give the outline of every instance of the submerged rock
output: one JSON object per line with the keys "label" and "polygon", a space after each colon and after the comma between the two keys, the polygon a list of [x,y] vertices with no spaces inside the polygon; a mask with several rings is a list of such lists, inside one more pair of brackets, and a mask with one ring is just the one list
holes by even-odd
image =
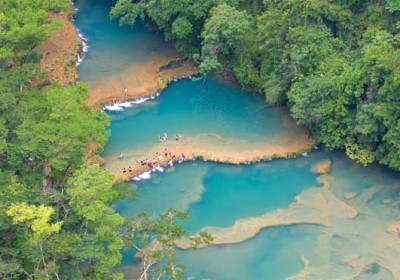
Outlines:
{"label": "submerged rock", "polygon": [[321,174],[325,174],[329,172],[331,168],[332,162],[329,160],[325,160],[323,161],[318,163],[314,165],[311,169],[312,172],[314,173]]}
{"label": "submerged rock", "polygon": [[357,196],[357,193],[353,192],[347,192],[349,193],[345,193],[344,196],[345,198],[350,200],[351,199],[352,199]]}
{"label": "submerged rock", "polygon": [[387,199],[383,200],[383,202],[385,205],[389,205],[392,204],[392,200],[390,199]]}
{"label": "submerged rock", "polygon": [[387,225],[387,231],[393,235],[393,236],[400,237],[400,221],[395,221]]}

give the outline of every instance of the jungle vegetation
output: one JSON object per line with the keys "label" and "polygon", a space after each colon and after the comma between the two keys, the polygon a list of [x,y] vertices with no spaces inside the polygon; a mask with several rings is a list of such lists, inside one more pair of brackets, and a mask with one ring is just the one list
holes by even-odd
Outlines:
{"label": "jungle vegetation", "polygon": [[[154,271],[157,275],[179,280],[182,270],[175,270],[173,240],[186,235],[176,222],[187,217],[183,214],[170,209],[154,221],[143,215],[133,220],[124,219],[112,208],[112,202],[127,195],[126,185],[114,183],[113,176],[92,162],[86,161],[88,144],[98,148],[92,153],[100,154],[109,134],[106,128],[110,121],[108,116],[85,105],[84,101],[89,95],[87,84],[66,87],[56,84],[49,85],[41,83],[42,74],[34,64],[41,59],[32,50],[62,25],[55,20],[48,20],[48,13],[66,10],[71,2],[67,0],[2,0],[0,7],[0,279],[122,279],[122,275],[113,269],[121,262],[121,248],[130,247],[142,255],[144,272],[158,260],[162,263]],[[308,126],[328,149],[345,149],[348,156],[364,164],[378,161],[400,171],[400,74],[399,31],[400,0],[348,0],[344,1],[316,0],[202,0],[118,0],[111,13],[112,18],[119,18],[121,24],[133,24],[141,17],[164,33],[166,40],[173,40],[178,50],[198,63],[201,74],[229,71],[246,88],[265,94],[268,101],[274,104],[286,104],[297,122]],[[153,238],[162,245],[160,250],[148,252],[141,249]],[[209,239],[206,234],[193,240],[194,245]]]}
{"label": "jungle vegetation", "polygon": [[400,53],[399,48],[400,0],[240,0],[143,0],[139,1],[118,0],[111,12],[111,18],[119,19],[120,24],[134,25],[136,21],[141,19],[153,25],[164,34],[166,40],[174,41],[178,50],[198,63],[200,73],[205,74],[212,72],[230,72],[242,86],[256,92],[264,93],[271,104],[286,104],[297,123],[307,126],[327,149],[343,149],[349,157],[365,165],[377,161],[395,170],[400,170]]}
{"label": "jungle vegetation", "polygon": [[[153,271],[159,275],[172,275],[170,279],[178,279],[182,272],[174,262],[174,240],[186,235],[176,221],[185,218],[185,214],[171,210],[154,220],[143,215],[135,219],[125,219],[112,208],[113,201],[128,196],[126,185],[114,182],[114,177],[96,163],[86,159],[100,154],[109,134],[107,130],[110,120],[107,114],[87,106],[84,102],[90,95],[86,84],[64,87],[56,83],[50,85],[42,81],[42,73],[35,65],[41,57],[31,50],[60,28],[61,22],[49,19],[48,14],[62,11],[70,7],[70,0],[2,0],[0,7],[0,279],[122,279],[123,275],[114,269],[122,260],[121,249],[127,247],[143,253],[147,259],[146,269],[158,262],[158,269]],[[142,249],[151,239],[162,245],[155,250],[144,254]],[[203,235],[192,240],[195,245],[210,237]],[[143,236],[138,242],[133,236]],[[151,272],[146,270],[143,277]]]}

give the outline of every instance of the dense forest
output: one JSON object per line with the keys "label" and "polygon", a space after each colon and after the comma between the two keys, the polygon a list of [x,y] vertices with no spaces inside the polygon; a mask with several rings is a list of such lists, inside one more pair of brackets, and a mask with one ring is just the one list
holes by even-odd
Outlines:
{"label": "dense forest", "polygon": [[265,93],[268,101],[274,104],[286,104],[297,122],[310,128],[318,140],[329,149],[344,149],[349,157],[365,165],[375,161],[400,171],[400,53],[399,49],[400,0],[348,0],[344,1],[322,0],[211,0],[198,1],[192,0],[140,1],[118,0],[111,12],[111,17],[119,19],[120,24],[134,25],[136,20],[143,19],[152,24],[165,35],[165,39],[174,41],[178,50],[198,63],[200,73],[227,71],[233,75],[242,86],[257,92]]}
{"label": "dense forest", "polygon": [[[42,79],[44,73],[34,65],[42,58],[31,49],[45,41],[48,36],[60,28],[61,22],[49,19],[48,14],[70,10],[70,0],[39,0],[35,1],[15,0],[1,1],[0,14],[0,209],[0,279],[123,279],[123,274],[113,271],[122,259],[121,250],[124,246],[133,248],[145,259],[143,265],[146,270],[157,261],[161,264],[155,272],[162,276],[172,274],[174,280],[181,274],[175,272],[173,243],[176,238],[182,237],[186,234],[175,221],[186,218],[185,214],[170,210],[156,219],[150,219],[145,215],[132,219],[125,219],[113,210],[112,202],[127,195],[126,185],[114,182],[114,177],[100,167],[97,161],[89,160],[100,154],[109,134],[106,128],[110,121],[107,114],[85,105],[84,101],[89,95],[87,84],[80,84],[64,87],[56,83],[50,85]],[[150,235],[163,245],[158,251],[146,252],[141,249],[150,239]],[[207,234],[193,239],[194,245],[207,239]],[[133,240],[133,236],[141,236],[140,240]]]}
{"label": "dense forest", "polygon": [[45,87],[41,79],[41,73],[34,64],[41,58],[30,50],[42,42],[62,25],[59,21],[48,20],[48,12],[57,12],[69,8],[71,2],[66,0],[50,1],[1,1],[0,38],[0,235],[0,279],[54,279],[111,278],[111,268],[119,263],[121,256],[119,250],[124,246],[118,231],[124,220],[120,215],[115,213],[110,203],[122,194],[113,184],[113,177],[98,166],[83,162],[88,143],[100,147],[106,143],[108,133],[105,128],[109,123],[108,116],[87,106],[83,102],[89,94],[86,85],[63,87],[56,84]]}
{"label": "dense forest", "polygon": [[[169,275],[170,279],[179,279],[182,270],[175,270],[173,244],[174,240],[186,234],[175,221],[186,218],[184,214],[170,210],[154,221],[143,215],[134,220],[123,219],[112,207],[113,201],[127,195],[126,185],[115,183],[112,175],[100,168],[98,162],[89,160],[101,153],[108,136],[109,117],[105,113],[95,110],[84,103],[89,94],[87,84],[65,86],[43,83],[41,72],[35,65],[41,58],[31,50],[62,25],[56,20],[49,20],[48,14],[64,11],[70,7],[70,0],[2,0],[0,9],[0,279],[122,279],[122,274],[113,270],[121,261],[121,248],[131,247],[143,257],[144,272],[158,260],[162,263],[155,272],[159,276]],[[349,157],[365,164],[376,161],[400,171],[400,73],[399,30],[400,0],[385,1],[271,0],[145,0],[139,1],[119,0],[111,12],[111,18],[119,18],[121,24],[133,25],[138,18],[144,19],[164,33],[166,40],[174,41],[178,50],[198,63],[201,74],[225,71],[232,73],[243,86],[257,92],[265,93],[269,102],[288,105],[294,118],[311,129],[319,140],[330,149],[345,149]],[[142,251],[150,236],[162,244],[162,249],[151,252]],[[210,237],[203,233],[193,240],[193,245],[208,241]]]}

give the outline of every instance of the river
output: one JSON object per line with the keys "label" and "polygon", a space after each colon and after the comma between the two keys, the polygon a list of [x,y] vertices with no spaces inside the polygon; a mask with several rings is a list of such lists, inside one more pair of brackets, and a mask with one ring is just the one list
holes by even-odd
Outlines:
{"label": "river", "polygon": [[[131,190],[139,193],[138,200],[125,199],[116,203],[116,210],[128,218],[144,210],[154,216],[171,207],[187,212],[191,218],[181,224],[186,231],[194,233],[204,228],[214,236],[216,245],[196,250],[178,249],[178,260],[186,266],[185,279],[216,279],[220,280],[261,279],[275,280],[286,279],[400,279],[400,238],[394,234],[390,234],[387,229],[400,219],[400,189],[399,174],[377,165],[363,167],[347,159],[342,152],[325,152],[321,147],[300,158],[264,160],[275,153],[281,154],[289,147],[293,151],[306,141],[307,130],[297,126],[284,109],[265,106],[264,97],[241,90],[238,86],[210,77],[196,82],[186,79],[172,83],[159,95],[120,111],[109,111],[112,121],[110,128],[111,136],[104,151],[105,167],[112,172],[119,172],[123,167],[167,149],[179,156],[183,151],[188,156],[190,152],[223,160],[243,162],[260,158],[258,163],[234,165],[198,160],[184,162],[147,175],[131,183]],[[90,48],[78,71],[80,79],[90,83],[92,89],[101,84],[103,90],[122,89],[130,79],[135,79],[127,69],[144,65],[174,52],[170,45],[165,44],[160,36],[150,32],[141,23],[133,29],[121,26],[107,18],[112,1],[82,0],[76,3],[78,11],[75,23],[83,35],[87,38]],[[123,263],[118,269],[124,272],[127,279],[135,279],[137,260],[130,251],[124,251]],[[331,162],[331,171],[323,175],[312,172],[316,165],[327,161]],[[157,138],[165,132],[169,140],[160,143]],[[176,142],[173,136],[178,133],[184,136],[183,142]],[[113,82],[109,89],[103,81],[108,80],[113,76]],[[186,244],[177,244],[183,249]]]}

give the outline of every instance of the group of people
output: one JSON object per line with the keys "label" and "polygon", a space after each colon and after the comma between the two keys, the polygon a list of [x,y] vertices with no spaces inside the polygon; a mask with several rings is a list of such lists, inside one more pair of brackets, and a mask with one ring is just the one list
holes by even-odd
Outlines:
{"label": "group of people", "polygon": [[[166,149],[164,149],[164,155],[165,159],[168,159],[168,166],[172,167],[175,161],[182,162],[186,160],[186,157],[183,152],[178,158],[174,153],[173,153],[169,151]],[[148,167],[152,168],[157,166],[157,164],[163,160],[163,157],[161,153],[157,152],[153,158],[154,159],[150,161],[147,159],[140,162],[141,165],[148,165]]]}
{"label": "group of people", "polygon": [[[155,155],[151,161],[147,158],[139,161],[137,159],[136,164],[136,165],[140,166],[144,166],[146,165],[150,168],[157,168],[159,167],[159,163],[163,161],[163,156],[161,153],[157,152],[156,151]],[[186,160],[186,156],[183,152],[179,157],[166,149],[164,149],[164,153],[165,159],[168,159],[167,165],[171,167],[173,166],[175,161],[182,162]],[[162,142],[166,141],[168,139],[168,135],[164,132],[162,136],[160,134],[159,139],[159,141]],[[183,136],[180,134],[176,134],[174,139],[178,142],[181,142],[183,140]],[[126,166],[125,168],[124,166],[122,170],[123,173],[132,172],[132,169],[130,165],[127,170]],[[121,152],[119,156],[121,160],[123,158],[123,154]],[[192,155],[191,159],[193,159],[195,155]]]}
{"label": "group of people", "polygon": [[184,153],[181,154],[179,158],[173,153],[167,151],[167,149],[164,149],[164,152],[165,158],[168,158],[168,166],[172,167],[175,161],[182,162],[186,160],[186,157]]}
{"label": "group of people", "polygon": [[176,134],[175,136],[175,140],[179,142],[181,142],[183,140],[183,136],[180,134]]}
{"label": "group of people", "polygon": [[160,134],[159,139],[160,142],[165,142],[167,139],[168,138],[166,133],[164,132],[165,133],[161,136]]}
{"label": "group of people", "polygon": [[[146,166],[146,165],[150,168],[155,168],[159,167],[163,159],[163,155],[161,153],[157,152],[156,151],[155,155],[151,161],[147,158],[139,161],[136,161],[136,165],[141,166]],[[168,159],[167,166],[172,167],[176,161],[180,163],[186,161],[186,157],[184,153],[182,153],[179,157],[166,149],[164,149],[164,157]],[[124,166],[122,170],[123,173],[132,172],[132,169],[130,165],[127,170]],[[194,155],[192,155],[192,158],[194,158]]]}
{"label": "group of people", "polygon": [[[158,136],[159,142],[165,142],[168,138],[167,134],[164,131],[164,133],[161,137],[161,135]],[[183,140],[183,136],[180,134],[175,134],[175,140],[179,142],[181,142]]]}
{"label": "group of people", "polygon": [[128,173],[132,172],[132,169],[130,165],[127,170],[125,167],[123,167],[122,171],[123,173],[130,172]]}

